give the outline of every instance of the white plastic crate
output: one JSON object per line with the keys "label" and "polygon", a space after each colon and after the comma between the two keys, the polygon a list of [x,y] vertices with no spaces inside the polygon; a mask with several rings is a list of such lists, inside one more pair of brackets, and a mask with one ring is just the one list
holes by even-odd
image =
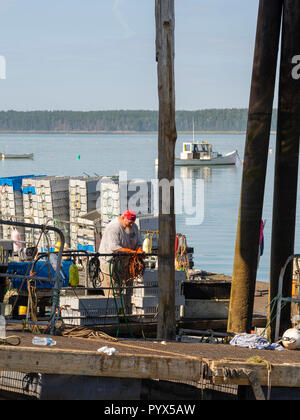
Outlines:
{"label": "white plastic crate", "polygon": [[[115,298],[96,297],[82,296],[79,297],[61,296],[60,301],[60,306],[63,307],[61,314],[66,324],[83,326],[86,325],[93,325],[114,324],[118,323],[117,314],[122,314],[122,310],[121,303],[119,298],[113,299]],[[74,319],[66,319],[70,317],[74,317]],[[80,317],[87,317],[85,318],[78,318]],[[115,307],[117,302],[117,308]]]}
{"label": "white plastic crate", "polygon": [[[148,307],[154,308],[158,307],[158,297],[154,296],[143,296],[145,297],[132,296],[131,299],[132,304],[139,308],[150,308]],[[175,306],[177,306],[184,305],[185,301],[185,297],[182,295],[177,295],[179,296],[175,296]]]}
{"label": "white plastic crate", "polygon": [[101,191],[100,208],[102,219],[102,228],[104,229],[107,224],[115,217],[124,212],[127,208],[135,210],[137,214],[149,214],[152,210],[152,186],[150,182],[143,181],[119,181],[119,177],[103,177],[101,181]]}
{"label": "white plastic crate", "polygon": [[[136,317],[131,317],[131,320],[137,322],[143,323],[150,322],[157,322],[158,316],[157,307],[151,307],[141,308],[135,307],[133,304],[132,309],[132,315],[136,315]],[[183,306],[175,306],[175,320],[180,322],[181,314]]]}
{"label": "white plastic crate", "polygon": [[[65,237],[66,245],[70,246],[69,224],[64,222],[69,222],[69,177],[62,177],[48,176],[50,177],[29,178],[23,180],[23,187],[33,187],[35,192],[30,191],[27,193],[25,188],[23,188],[24,194],[23,193],[24,212],[25,222],[42,225],[46,223],[51,226],[54,225],[63,231]],[[40,236],[40,232],[35,229],[34,233],[26,231],[26,241],[36,243]],[[49,234],[49,238],[51,238],[50,247],[55,247],[56,243],[58,240],[58,236]],[[48,244],[43,235],[39,245],[40,248],[47,248]]]}
{"label": "white plastic crate", "polygon": [[[132,315],[138,315],[140,316],[132,319],[139,322],[153,322],[157,321],[158,315],[158,298],[152,297],[146,297],[140,298],[136,297],[132,297]],[[184,296],[175,297],[175,317],[176,321],[179,321],[182,313],[185,302]]]}
{"label": "white plastic crate", "polygon": [[[23,217],[23,206],[22,191],[14,191],[14,186],[8,186],[0,193],[0,217],[7,220],[22,221]],[[13,228],[7,225],[3,225],[1,228],[1,238],[7,240],[11,240],[11,235]],[[21,236],[21,241],[25,240],[25,229],[19,226],[18,230]]]}
{"label": "white plastic crate", "polygon": [[[91,220],[83,219],[82,217],[89,213],[95,211],[100,204],[100,185],[99,183],[102,177],[93,177],[91,178],[83,177],[71,178],[69,186],[70,216],[71,228],[71,248],[77,249],[78,245],[89,245],[95,247],[95,223]],[[99,217],[100,219],[100,212]]]}
{"label": "white plastic crate", "polygon": [[[135,286],[140,286],[133,289],[133,296],[143,297],[144,296],[158,296],[158,270],[146,269],[143,278],[135,280]],[[186,281],[186,273],[183,271],[175,271],[175,295],[177,296],[181,295],[181,287],[183,282]]]}

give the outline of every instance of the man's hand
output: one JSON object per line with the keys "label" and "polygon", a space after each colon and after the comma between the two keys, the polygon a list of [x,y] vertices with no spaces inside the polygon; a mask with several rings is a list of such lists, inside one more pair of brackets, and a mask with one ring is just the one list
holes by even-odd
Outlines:
{"label": "man's hand", "polygon": [[118,253],[123,253],[140,254],[144,254],[144,251],[140,248],[139,248],[136,250],[134,250],[126,248],[122,248],[115,251],[113,252]]}

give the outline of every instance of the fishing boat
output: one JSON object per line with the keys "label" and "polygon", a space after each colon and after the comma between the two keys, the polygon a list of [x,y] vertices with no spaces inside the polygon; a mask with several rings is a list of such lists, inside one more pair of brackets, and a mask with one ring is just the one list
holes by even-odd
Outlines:
{"label": "fishing boat", "polygon": [[220,165],[235,165],[238,157],[237,149],[228,153],[222,154],[217,152],[213,150],[213,145],[205,141],[192,141],[183,143],[183,150],[180,155],[180,158],[175,158],[175,166],[181,166]]}
{"label": "fishing boat", "polygon": [[[200,142],[198,141],[192,141],[183,143],[183,150],[180,155],[180,158],[175,158],[175,166],[194,166],[223,165],[235,165],[239,156],[237,150],[232,151],[228,153],[221,154],[213,150],[213,145],[205,141]],[[154,165],[158,166],[158,160],[157,158]]]}
{"label": "fishing boat", "polygon": [[0,158],[1,160],[12,159],[32,159],[34,158],[34,154],[33,153],[23,154],[11,154],[1,153],[0,151]]}

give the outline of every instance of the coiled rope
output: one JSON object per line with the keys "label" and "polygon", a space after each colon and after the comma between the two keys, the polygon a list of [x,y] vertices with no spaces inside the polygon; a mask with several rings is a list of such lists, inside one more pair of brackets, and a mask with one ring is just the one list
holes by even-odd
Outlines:
{"label": "coiled rope", "polygon": [[187,276],[187,279],[189,279],[189,262],[187,250],[187,245],[186,236],[181,234],[177,234],[176,236],[175,249],[175,269],[181,271],[185,271]]}
{"label": "coiled rope", "polygon": [[16,346],[20,345],[21,341],[20,337],[18,336],[11,336],[4,338],[0,338],[0,345],[3,345]]}

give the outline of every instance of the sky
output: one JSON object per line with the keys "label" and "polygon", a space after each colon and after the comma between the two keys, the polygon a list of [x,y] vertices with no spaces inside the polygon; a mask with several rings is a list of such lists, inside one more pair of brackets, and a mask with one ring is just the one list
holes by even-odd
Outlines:
{"label": "sky", "polygon": [[[4,57],[6,65],[6,79],[0,79],[0,110],[92,110],[141,109],[158,110],[157,75],[157,64],[155,60],[155,0],[42,0],[0,0],[0,67]],[[258,0],[175,0],[175,72],[176,110],[193,110],[215,108],[248,108],[258,9]]]}

